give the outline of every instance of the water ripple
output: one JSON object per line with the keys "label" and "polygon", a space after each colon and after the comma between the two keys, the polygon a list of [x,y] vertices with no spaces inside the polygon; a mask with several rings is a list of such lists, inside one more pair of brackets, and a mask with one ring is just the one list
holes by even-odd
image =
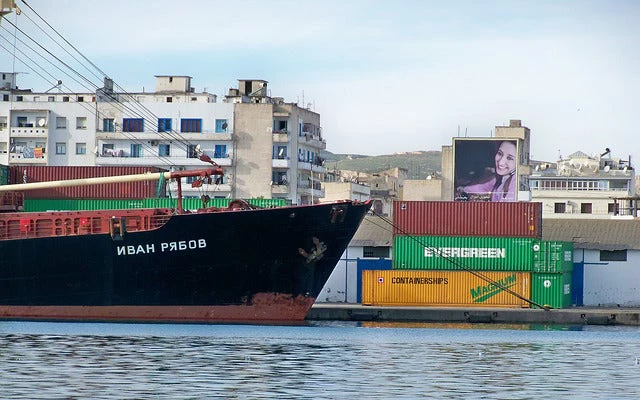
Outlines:
{"label": "water ripple", "polygon": [[637,382],[640,377],[640,366],[634,362],[640,355],[640,330],[614,327],[556,328],[528,326],[428,325],[321,323],[305,326],[161,325],[20,323],[0,322],[0,397],[38,399],[62,398],[123,399],[158,398],[175,399],[208,398],[241,399],[281,398],[348,399],[428,398],[537,399],[560,398],[622,399],[640,398]]}

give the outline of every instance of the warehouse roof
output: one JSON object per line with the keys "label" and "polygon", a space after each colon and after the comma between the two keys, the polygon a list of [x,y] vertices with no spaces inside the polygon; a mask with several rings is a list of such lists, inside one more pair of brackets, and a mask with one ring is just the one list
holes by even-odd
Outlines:
{"label": "warehouse roof", "polygon": [[553,240],[574,242],[574,248],[605,250],[640,250],[640,220],[636,219],[548,219],[544,218],[542,226],[542,236],[543,240]]}

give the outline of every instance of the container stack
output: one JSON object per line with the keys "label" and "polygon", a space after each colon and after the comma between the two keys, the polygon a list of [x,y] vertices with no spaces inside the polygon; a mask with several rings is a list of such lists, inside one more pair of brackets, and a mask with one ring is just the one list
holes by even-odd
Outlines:
{"label": "container stack", "polygon": [[565,307],[570,301],[570,263],[572,267],[572,247],[570,243],[541,241],[542,211],[540,203],[515,202],[511,203],[485,202],[440,202],[396,201],[393,208],[394,239],[392,269],[387,271],[363,271],[362,303],[366,305],[377,305],[530,307],[529,299],[536,303],[553,307]]}
{"label": "container stack", "polygon": [[[143,181],[139,182],[112,183],[104,184],[43,189],[24,191],[24,199],[141,199],[158,196],[165,197],[165,185],[159,185],[157,181]],[[81,179],[150,173],[166,172],[167,171],[156,167],[130,166],[9,166],[8,183],[13,184]]]}

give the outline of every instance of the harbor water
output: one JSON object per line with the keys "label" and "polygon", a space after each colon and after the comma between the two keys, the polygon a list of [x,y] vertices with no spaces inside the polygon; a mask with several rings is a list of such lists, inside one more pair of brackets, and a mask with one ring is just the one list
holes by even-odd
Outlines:
{"label": "harbor water", "polygon": [[582,399],[640,399],[640,328],[613,326],[536,326],[526,325],[346,322],[311,322],[296,326],[119,324],[24,322],[0,321],[0,398],[47,399],[51,398],[92,399],[109,398],[130,399],[153,398],[177,399],[196,398],[245,399],[283,398],[344,399],[348,398],[521,399],[575,398]]}

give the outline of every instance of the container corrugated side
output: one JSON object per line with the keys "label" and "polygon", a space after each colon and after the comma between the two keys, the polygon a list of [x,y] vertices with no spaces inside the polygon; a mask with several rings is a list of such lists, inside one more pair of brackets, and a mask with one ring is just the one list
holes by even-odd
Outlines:
{"label": "container corrugated side", "polygon": [[542,204],[537,202],[463,202],[441,201],[393,201],[393,216],[394,234],[405,235],[452,236],[488,236],[541,238],[542,220]]}
{"label": "container corrugated side", "polygon": [[4,165],[0,165],[0,185],[7,185],[9,182],[9,167]]}
{"label": "container corrugated side", "polygon": [[[140,199],[157,196],[165,196],[165,185],[159,185],[159,181],[142,181],[140,182],[130,182],[42,189],[24,191],[26,199]],[[155,173],[166,171],[156,167],[130,166],[110,166],[106,167],[86,166],[10,166],[9,180],[11,184],[92,178],[114,176],[143,174],[149,172]]]}
{"label": "container corrugated side", "polygon": [[526,299],[529,298],[531,285],[529,273],[521,272],[483,272],[483,275],[496,285],[467,272],[461,271],[418,271],[396,270],[364,270],[362,274],[362,304],[376,306],[480,306],[503,307],[530,307],[528,302],[504,290],[506,288]]}
{"label": "container corrugated side", "polygon": [[532,247],[537,240],[530,238],[482,237],[424,236],[402,236],[396,235],[394,239],[393,254],[393,269],[457,270],[464,269],[490,271],[516,271],[531,272],[532,264]]}
{"label": "container corrugated side", "polygon": [[24,202],[24,211],[29,212],[60,211],[94,210],[128,209],[137,208],[143,208],[143,201],[135,199],[46,199],[26,199]]}
{"label": "container corrugated side", "polygon": [[[94,210],[123,209],[146,208],[177,208],[177,198],[164,198],[128,199],[28,199],[24,201],[24,211],[30,212],[57,211]],[[264,207],[275,207],[284,205],[286,202],[280,199],[249,199],[248,203]],[[185,198],[183,201],[183,208],[187,210],[197,210],[203,207],[202,202],[199,198]],[[228,206],[230,200],[213,198],[209,201],[208,206],[224,208]]]}
{"label": "container corrugated side", "polygon": [[567,308],[571,306],[572,296],[571,290],[572,274],[570,271],[563,273],[533,273],[531,279],[531,300],[543,306],[549,306],[553,308]]}
{"label": "container corrugated side", "polygon": [[561,273],[573,271],[573,252],[574,246],[572,242],[552,241],[540,241],[533,246],[533,261],[532,272],[539,273]]}

